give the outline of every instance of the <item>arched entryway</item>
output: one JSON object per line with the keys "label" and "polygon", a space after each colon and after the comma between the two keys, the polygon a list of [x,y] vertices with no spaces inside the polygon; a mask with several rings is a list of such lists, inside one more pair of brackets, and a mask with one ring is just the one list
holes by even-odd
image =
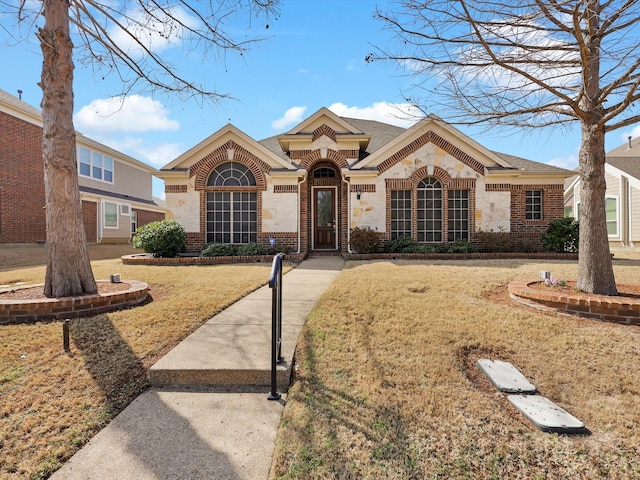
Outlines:
{"label": "arched entryway", "polygon": [[344,229],[342,225],[343,216],[341,212],[343,203],[342,196],[343,191],[340,171],[334,164],[326,162],[320,162],[309,169],[307,194],[309,199],[308,246],[309,251],[319,253],[327,253],[340,251],[342,242],[341,236]]}

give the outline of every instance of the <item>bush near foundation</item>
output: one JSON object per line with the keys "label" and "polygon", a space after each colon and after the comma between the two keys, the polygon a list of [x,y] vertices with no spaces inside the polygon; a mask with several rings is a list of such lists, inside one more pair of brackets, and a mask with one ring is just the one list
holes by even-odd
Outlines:
{"label": "bush near foundation", "polygon": [[159,257],[170,258],[178,256],[178,254],[186,251],[187,243],[186,234],[183,227],[176,220],[163,220],[153,222],[139,227],[133,237],[133,246],[153,255],[155,257]]}
{"label": "bush near foundation", "polygon": [[352,249],[357,253],[367,254],[370,253],[377,253],[380,246],[380,239],[377,232],[367,227],[356,227],[351,230],[350,237],[350,244]]}
{"label": "bush near foundation", "polygon": [[274,244],[272,247],[267,247],[261,244],[253,242],[251,243],[239,245],[216,242],[206,245],[199,255],[202,257],[232,256],[255,256],[274,255],[278,253],[282,253],[289,254],[292,250],[290,246]]}
{"label": "bush near foundation", "polygon": [[546,233],[542,237],[542,244],[545,250],[561,253],[567,252],[572,253],[578,252],[579,246],[579,222],[572,217],[564,217],[566,218],[553,219],[550,223]]}

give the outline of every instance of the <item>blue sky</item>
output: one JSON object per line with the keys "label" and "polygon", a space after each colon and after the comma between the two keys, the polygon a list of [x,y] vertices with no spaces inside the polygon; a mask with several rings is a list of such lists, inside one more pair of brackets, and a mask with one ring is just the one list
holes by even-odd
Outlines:
{"label": "blue sky", "polygon": [[[206,79],[208,86],[236,98],[214,105],[167,95],[131,95],[121,100],[122,85],[115,75],[104,79],[95,75],[90,67],[77,64],[75,74],[75,127],[82,133],[159,168],[230,122],[253,138],[260,139],[285,132],[324,105],[342,116],[372,119],[405,126],[411,123],[397,118],[397,107],[404,104],[403,96],[414,81],[393,63],[365,63],[364,58],[376,46],[387,47],[392,44],[391,34],[372,16],[376,5],[382,9],[392,6],[392,2],[361,0],[283,0],[279,18],[270,20],[268,30],[262,20],[254,21],[249,30],[236,26],[234,31],[239,37],[263,35],[264,39],[241,57],[231,54],[224,58],[204,57],[197,52],[186,51],[179,43],[164,46],[164,53],[169,55],[187,78]],[[579,130],[548,129],[517,132],[494,131],[457,127],[489,149],[571,169],[576,168],[580,137]],[[41,52],[32,32],[28,41],[15,43],[6,30],[15,32],[12,18],[0,17],[0,45],[3,65],[11,65],[0,81],[1,88],[17,96],[17,89],[23,90],[22,99],[39,108],[41,91],[37,84],[40,78]],[[640,129],[635,127],[614,132],[607,137],[607,151],[623,143],[629,135],[639,136]],[[154,194],[162,197],[162,183],[158,180],[154,185]],[[446,118],[446,112],[432,111],[438,115]]]}

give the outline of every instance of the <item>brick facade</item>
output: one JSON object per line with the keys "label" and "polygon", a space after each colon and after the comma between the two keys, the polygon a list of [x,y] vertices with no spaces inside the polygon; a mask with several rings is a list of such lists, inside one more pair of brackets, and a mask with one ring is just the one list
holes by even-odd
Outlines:
{"label": "brick facade", "polygon": [[137,223],[138,227],[145,225],[152,222],[162,220],[166,217],[163,213],[133,208],[132,207],[132,211],[137,212]]}
{"label": "brick facade", "polygon": [[93,243],[97,242],[98,230],[97,219],[98,211],[98,204],[95,202],[82,201],[83,222],[85,230],[86,241],[89,243]]}
{"label": "brick facade", "polygon": [[[0,243],[33,243],[46,241],[46,221],[44,179],[44,167],[42,153],[42,127],[6,112],[0,110]],[[82,201],[82,213],[87,241],[91,243],[99,241],[99,227],[100,195],[110,200],[118,201],[117,187],[113,199],[107,194],[92,195]],[[139,209],[135,209],[138,213],[138,225],[142,225],[151,221],[164,219],[164,212]],[[128,241],[128,234],[127,238],[107,239],[115,241]],[[105,187],[113,189],[113,185]]]}
{"label": "brick facade", "polygon": [[[197,252],[205,246],[207,222],[206,191],[251,191],[256,193],[257,215],[257,241],[268,247],[270,238],[303,254],[349,253],[349,230],[356,226],[372,226],[383,241],[391,239],[391,190],[411,190],[412,238],[417,238],[418,213],[418,196],[416,192],[421,181],[428,177],[438,179],[442,189],[442,242],[448,243],[451,217],[451,238],[468,238],[472,243],[477,229],[503,229],[508,234],[511,251],[525,248],[529,251],[539,249],[541,237],[552,219],[563,217],[563,179],[571,173],[515,157],[507,158],[492,152],[482,152],[460,133],[440,122],[426,119],[402,134],[396,128],[387,131],[384,124],[359,124],[353,119],[345,119],[344,125],[329,112],[325,112],[325,123],[319,123],[317,113],[312,121],[272,141],[256,142],[235,136],[234,127],[228,125],[212,136],[211,145],[200,146],[200,151],[191,158],[181,158],[180,164],[170,164],[166,170],[175,170],[166,178],[173,184],[166,187],[168,207],[173,201],[177,211],[182,211],[194,231],[188,233],[190,251]],[[228,161],[243,163],[255,175],[256,186],[206,186],[207,180],[213,169]],[[335,244],[330,241],[331,230],[314,226],[316,192],[320,188],[333,191],[335,204]],[[526,193],[529,189],[542,192],[542,219],[526,220]],[[275,198],[275,194],[297,194],[297,199],[286,204]],[[387,135],[370,151],[371,138],[383,132]],[[295,216],[295,231],[276,231],[279,225],[290,230],[294,228],[290,219]],[[317,176],[313,173],[320,168],[333,170],[334,175],[324,171]],[[227,215],[229,211],[223,209],[208,214]],[[316,245],[316,235],[323,237],[319,249]],[[199,194],[198,199],[189,188],[190,183]],[[231,220],[225,220],[229,229],[233,231]],[[282,218],[283,222],[273,222],[274,218]]]}
{"label": "brick facade", "polygon": [[14,117],[0,111],[0,243],[16,243],[46,241],[46,228],[44,180],[44,169],[42,157],[42,128]]}

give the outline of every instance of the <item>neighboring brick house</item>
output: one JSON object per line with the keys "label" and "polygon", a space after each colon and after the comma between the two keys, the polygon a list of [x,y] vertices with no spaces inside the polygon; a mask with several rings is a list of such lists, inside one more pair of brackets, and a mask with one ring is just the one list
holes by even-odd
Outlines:
{"label": "neighboring brick house", "polygon": [[350,232],[355,227],[371,227],[385,240],[407,235],[423,243],[446,243],[461,239],[473,240],[477,230],[510,232],[514,240],[537,243],[551,220],[563,216],[563,181],[571,172],[556,167],[490,151],[433,115],[406,129],[378,122],[340,117],[323,108],[286,133],[260,141],[254,140],[232,125],[227,125],[161,169],[157,175],[165,180],[166,205],[188,233],[191,251],[197,251],[210,242],[241,243],[256,242],[267,244],[273,239],[300,252],[350,252]]}
{"label": "neighboring brick house", "polygon": [[[88,138],[78,133],[76,137],[79,185],[83,209],[83,218],[88,243],[112,243],[129,242],[132,232],[140,225],[165,218],[165,209],[157,204],[152,197],[152,175],[156,173],[156,169]],[[42,154],[42,117],[40,111],[0,89],[0,243],[21,243],[42,242],[46,240],[44,173]]]}
{"label": "neighboring brick house", "polygon": [[[610,247],[635,247],[640,246],[640,138],[633,139],[629,138],[628,142],[606,153],[605,174],[606,187],[605,204],[608,236]],[[580,210],[581,196],[580,181],[578,175],[567,180],[567,187],[565,191],[565,215],[578,218]]]}

